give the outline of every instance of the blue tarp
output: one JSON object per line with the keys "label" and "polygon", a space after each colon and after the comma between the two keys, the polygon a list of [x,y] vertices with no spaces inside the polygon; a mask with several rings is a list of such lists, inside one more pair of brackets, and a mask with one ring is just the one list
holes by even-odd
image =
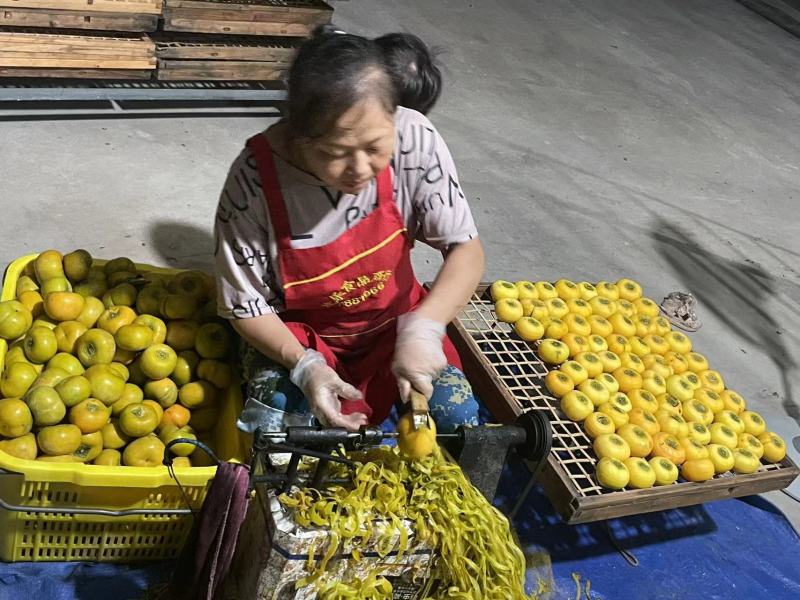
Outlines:
{"label": "blue tarp", "polygon": [[168,576],[168,570],[172,563],[143,566],[133,568],[120,565],[96,563],[0,563],[0,600],[139,600],[150,583],[160,581]]}
{"label": "blue tarp", "polygon": [[[582,584],[589,578],[592,600],[664,599],[779,600],[800,599],[800,537],[783,515],[769,502],[758,496],[712,502],[701,505],[575,526],[565,525],[541,491],[535,488],[513,522],[523,548],[530,556],[543,549],[549,554],[556,586],[553,599],[575,598],[576,588],[572,573],[580,574]],[[512,463],[504,474],[495,504],[502,510],[510,510],[525,482],[525,471],[522,465]],[[612,542],[612,537],[618,546],[629,551],[640,564],[635,567],[630,565]],[[536,583],[529,570],[529,585]]]}
{"label": "blue tarp", "polygon": [[[800,596],[800,538],[782,514],[772,505],[759,497],[714,502],[703,505],[577,526],[565,526],[540,490],[535,488],[514,521],[522,546],[532,558],[549,553],[556,588],[550,599],[574,599],[576,587],[571,573],[580,574],[582,589],[587,578],[591,581],[590,595],[593,600],[652,599],[797,600]],[[163,580],[169,568],[169,563],[133,568],[111,565],[76,563],[19,563],[0,565],[0,600],[21,600],[44,598],[48,600],[126,600],[140,598],[149,583]],[[510,510],[527,479],[524,466],[512,460],[503,476],[496,503],[503,510]],[[639,567],[632,567],[614,546],[610,536],[639,560]],[[533,568],[529,573],[529,583],[535,587],[536,578]]]}

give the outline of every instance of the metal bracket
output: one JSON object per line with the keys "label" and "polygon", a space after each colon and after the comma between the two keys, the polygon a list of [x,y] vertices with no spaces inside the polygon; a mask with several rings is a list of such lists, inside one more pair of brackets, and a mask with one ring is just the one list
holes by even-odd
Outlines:
{"label": "metal bracket", "polygon": [[76,101],[83,100],[96,101],[103,100],[128,101],[132,100],[153,101],[203,101],[218,100],[263,101],[281,101],[287,98],[286,91],[281,84],[254,82],[233,82],[193,81],[179,82],[120,80],[82,80],[18,79],[0,79],[0,101]]}
{"label": "metal bracket", "polygon": [[[20,115],[66,114],[71,115],[99,114],[126,115],[172,113],[202,114],[208,112],[216,115],[230,113],[236,115],[242,112],[263,112],[265,108],[279,110],[287,95],[282,84],[275,82],[162,81],[114,80],[70,80],[7,78],[0,80],[0,117],[8,118]],[[97,108],[97,102],[108,102],[107,108]]]}
{"label": "metal bracket", "polygon": [[523,458],[531,471],[532,481],[538,475],[547,459],[552,443],[552,434],[549,423],[544,415],[538,412],[528,412],[521,415],[514,425],[471,427],[463,427],[458,430],[459,437],[444,445],[457,461],[474,486],[490,501],[494,498],[502,471],[509,451],[514,450]]}

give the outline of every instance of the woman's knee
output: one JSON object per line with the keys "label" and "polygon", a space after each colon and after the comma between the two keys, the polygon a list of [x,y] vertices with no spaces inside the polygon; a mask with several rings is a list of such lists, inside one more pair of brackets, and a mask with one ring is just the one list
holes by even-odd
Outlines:
{"label": "woman's knee", "polygon": [[429,402],[430,412],[437,425],[437,429],[442,432],[451,432],[461,425],[478,425],[479,404],[474,395],[471,386],[462,372],[452,365],[448,365],[434,383],[434,391]]}
{"label": "woman's knee", "polygon": [[252,398],[267,406],[292,412],[303,412],[307,410],[307,401],[300,389],[291,382],[288,369],[271,361],[259,353],[259,357],[251,356],[249,361],[243,361],[246,390],[246,398]]}

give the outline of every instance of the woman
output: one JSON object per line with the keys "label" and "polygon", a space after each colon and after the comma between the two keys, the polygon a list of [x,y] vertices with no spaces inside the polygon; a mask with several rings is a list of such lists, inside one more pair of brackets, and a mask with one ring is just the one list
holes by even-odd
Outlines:
{"label": "woman", "polygon": [[[248,384],[248,408],[298,399],[307,401],[311,412],[326,425],[355,429],[368,423],[381,424],[398,398],[406,402],[412,387],[431,398],[431,415],[447,430],[463,422],[475,422],[477,405],[471,395],[434,393],[439,388],[466,388],[457,353],[445,335],[445,325],[455,317],[479,282],[485,264],[482,247],[447,147],[430,122],[421,113],[397,107],[397,92],[380,45],[363,37],[321,30],[302,45],[288,75],[288,117],[250,139],[231,169],[218,209],[214,228],[220,311],[250,346],[242,361]],[[445,260],[428,295],[414,277],[409,255],[415,239],[441,250]]]}

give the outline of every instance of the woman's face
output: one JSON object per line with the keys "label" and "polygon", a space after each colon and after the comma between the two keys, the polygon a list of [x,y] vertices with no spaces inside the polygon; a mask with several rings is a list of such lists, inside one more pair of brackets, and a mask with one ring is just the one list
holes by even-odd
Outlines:
{"label": "woman's face", "polygon": [[359,194],[373,178],[389,164],[394,148],[395,137],[394,118],[377,100],[368,100],[351,108],[338,119],[331,132],[322,137],[303,144],[303,156],[307,169],[328,185],[348,194]]}

